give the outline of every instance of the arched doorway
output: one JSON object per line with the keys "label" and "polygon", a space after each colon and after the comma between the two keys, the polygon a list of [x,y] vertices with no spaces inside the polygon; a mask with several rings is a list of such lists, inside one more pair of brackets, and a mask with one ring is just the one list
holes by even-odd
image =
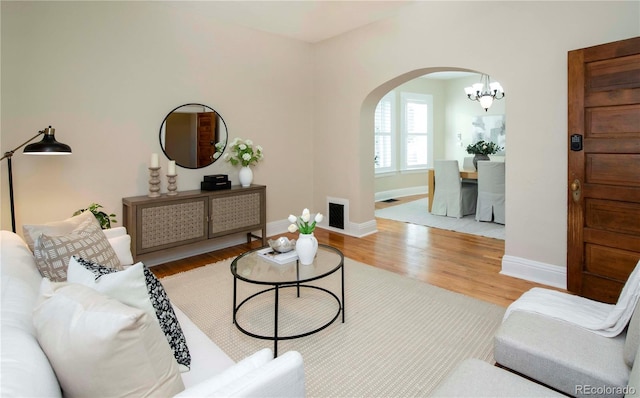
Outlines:
{"label": "arched doorway", "polygon": [[376,135],[371,147],[373,150],[381,140],[376,131],[375,117],[380,118],[380,110],[376,115],[376,108],[382,99],[388,101],[389,93],[395,92],[396,104],[395,114],[402,115],[403,98],[407,92],[425,94],[433,97],[432,105],[433,111],[430,122],[432,123],[428,144],[428,166],[413,168],[401,158],[407,154],[401,152],[404,138],[399,132],[404,128],[400,120],[393,121],[398,132],[395,136],[393,167],[380,172],[379,159],[375,151],[371,177],[374,182],[374,198],[376,202],[417,195],[427,195],[427,169],[433,166],[433,159],[457,159],[462,166],[465,157],[470,156],[466,152],[466,146],[477,141],[473,123],[479,118],[496,118],[504,120],[505,110],[505,101],[495,101],[487,113],[477,102],[469,101],[464,92],[464,88],[480,81],[481,72],[463,68],[445,67],[435,67],[415,70],[399,76],[384,83],[370,93],[363,103],[361,117],[361,137],[367,141],[367,135]]}

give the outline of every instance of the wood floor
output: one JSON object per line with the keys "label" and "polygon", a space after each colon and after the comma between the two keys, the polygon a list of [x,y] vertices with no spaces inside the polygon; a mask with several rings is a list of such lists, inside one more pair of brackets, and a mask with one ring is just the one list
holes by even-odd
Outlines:
{"label": "wood floor", "polygon": [[[339,248],[347,258],[423,281],[433,285],[506,307],[523,293],[532,287],[541,285],[499,274],[501,267],[501,259],[504,254],[504,241],[500,240],[378,218],[377,223],[378,232],[362,238],[357,238],[319,228],[314,233],[320,243],[328,244]],[[236,256],[251,248],[256,248],[261,245],[257,240],[249,244],[244,244],[152,267],[155,274],[160,277],[184,271]],[[401,203],[413,198],[407,198],[394,204],[376,203],[377,208]],[[282,235],[295,238],[295,234],[286,233]]]}

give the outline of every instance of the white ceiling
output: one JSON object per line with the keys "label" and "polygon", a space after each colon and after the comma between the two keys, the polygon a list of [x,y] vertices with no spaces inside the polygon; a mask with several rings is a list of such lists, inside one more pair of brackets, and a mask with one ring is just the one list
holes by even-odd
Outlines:
{"label": "white ceiling", "polygon": [[444,71],[440,72],[436,72],[432,73],[422,76],[424,78],[439,80],[447,80],[460,78],[464,77],[475,76],[479,76],[479,74],[474,72],[458,71]]}
{"label": "white ceiling", "polygon": [[280,35],[310,43],[315,43],[366,25],[379,20],[391,17],[401,8],[416,0],[391,0],[383,1],[359,0],[353,1],[331,0],[300,0],[278,1],[263,0],[253,1],[234,0],[232,1],[206,1],[180,2],[181,6],[191,7],[195,12],[214,18],[219,18],[250,28]]}

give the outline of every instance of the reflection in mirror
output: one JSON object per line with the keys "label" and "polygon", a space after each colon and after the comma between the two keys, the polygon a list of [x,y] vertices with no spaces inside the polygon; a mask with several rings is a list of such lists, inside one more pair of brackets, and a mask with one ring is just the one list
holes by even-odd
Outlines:
{"label": "reflection in mirror", "polygon": [[162,122],[160,129],[160,144],[167,158],[174,161],[181,167],[194,169],[205,167],[213,163],[222,155],[227,141],[227,127],[221,116],[211,107],[201,104],[191,103],[179,106],[171,111]]}

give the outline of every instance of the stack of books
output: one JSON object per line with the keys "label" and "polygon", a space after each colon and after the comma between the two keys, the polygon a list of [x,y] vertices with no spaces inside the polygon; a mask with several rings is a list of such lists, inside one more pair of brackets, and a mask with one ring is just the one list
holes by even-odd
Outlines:
{"label": "stack of books", "polygon": [[295,249],[285,253],[280,253],[276,251],[269,247],[269,248],[262,249],[257,252],[258,255],[268,261],[273,262],[277,264],[286,264],[291,262],[297,260],[298,257]]}

